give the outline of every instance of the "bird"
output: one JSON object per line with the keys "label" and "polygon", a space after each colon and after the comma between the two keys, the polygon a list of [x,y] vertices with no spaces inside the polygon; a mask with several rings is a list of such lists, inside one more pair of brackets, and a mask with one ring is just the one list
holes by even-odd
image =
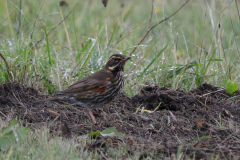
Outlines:
{"label": "bird", "polygon": [[93,109],[101,107],[110,102],[122,91],[124,84],[124,76],[123,72],[124,70],[125,62],[129,60],[132,57],[128,57],[121,54],[114,54],[110,56],[106,64],[103,68],[89,76],[85,78],[74,83],[64,90],[63,90],[52,95],[52,97],[40,101],[46,102],[49,101],[65,101],[78,106],[85,108],[88,112],[88,114],[94,124],[97,124],[96,120],[91,111]]}

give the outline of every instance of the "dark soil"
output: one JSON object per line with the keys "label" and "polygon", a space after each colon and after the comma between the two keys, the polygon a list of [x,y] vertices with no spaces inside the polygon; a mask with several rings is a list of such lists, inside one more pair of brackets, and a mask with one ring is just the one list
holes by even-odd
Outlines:
{"label": "dark soil", "polygon": [[[141,153],[140,159],[144,159],[148,157],[153,159],[170,158],[177,154],[178,149],[182,146],[182,152],[186,158],[204,159],[219,156],[220,159],[240,159],[240,95],[237,91],[234,96],[225,93],[223,89],[207,84],[203,84],[190,92],[185,92],[168,88],[155,86],[146,86],[142,88],[140,94],[131,97],[121,94],[113,101],[103,108],[93,110],[94,115],[99,124],[95,126],[85,113],[84,109],[63,102],[59,103],[55,102],[39,103],[32,103],[38,100],[46,98],[44,95],[40,95],[38,91],[32,88],[27,87],[15,82],[13,83],[7,83],[0,86],[0,119],[19,119],[24,125],[33,129],[37,129],[47,125],[52,135],[59,135],[59,131],[65,137],[83,135],[97,130],[101,131],[109,127],[116,127],[118,131],[125,134],[123,141],[116,137],[111,138],[101,137],[89,144],[87,149],[91,151],[96,150],[104,154],[108,147],[115,147],[124,146],[128,151],[128,155],[123,155],[129,157],[136,153]],[[154,111],[153,113],[144,112],[143,106],[145,110]]]}

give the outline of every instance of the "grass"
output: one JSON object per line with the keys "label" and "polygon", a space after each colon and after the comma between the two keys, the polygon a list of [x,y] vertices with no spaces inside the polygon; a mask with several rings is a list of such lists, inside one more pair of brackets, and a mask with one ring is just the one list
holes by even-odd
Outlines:
{"label": "grass", "polygon": [[[19,1],[15,0],[10,1],[4,0],[0,6],[0,42],[0,52],[5,59],[0,58],[0,83],[15,80],[33,87],[46,94],[51,94],[66,87],[74,82],[87,76],[103,67],[109,56],[114,53],[121,53],[132,56],[131,62],[125,65],[126,80],[124,92],[130,96],[135,95],[144,84],[154,84],[171,87],[175,89],[179,88],[188,91],[202,83],[209,83],[219,86],[225,86],[229,78],[239,84],[240,76],[239,59],[240,55],[239,46],[239,18],[235,2],[213,0],[209,1],[191,1],[178,13],[152,30],[135,52],[131,54],[132,49],[136,46],[146,32],[149,25],[149,20],[151,12],[151,1],[138,0],[134,1],[126,1],[110,0],[106,8],[98,1],[80,1],[76,0],[68,1],[68,6],[59,7],[58,0],[46,1],[22,1],[21,23],[19,23]],[[162,0],[154,2],[152,25],[174,13],[184,2],[180,0]],[[68,149],[56,149],[56,153],[49,153],[45,159],[56,159],[62,155],[72,152],[77,155],[83,154],[73,149],[74,142],[57,138],[49,146],[57,148],[57,143],[61,143]],[[26,156],[24,149],[14,147],[13,152],[17,159]],[[32,148],[29,154],[34,155],[42,154],[36,152],[34,146],[39,143],[42,149],[46,141],[41,141],[31,143]],[[28,146],[27,142],[23,145]]]}
{"label": "grass", "polygon": [[[18,126],[9,128],[11,127],[7,126],[5,122],[1,121],[0,130],[0,142],[6,144],[11,143],[9,149],[5,149],[1,150],[0,159],[54,159],[58,160],[63,159],[77,160],[90,159],[101,159],[103,154],[100,150],[101,147],[97,147],[97,139],[90,139],[83,136],[68,138],[69,139],[56,136],[51,136],[49,129],[44,126],[40,129],[36,129],[35,131],[25,132],[19,132],[16,136]],[[110,147],[105,151],[105,155],[118,159],[124,156],[127,158],[136,159],[141,155],[137,155],[139,154],[131,155],[128,153],[128,149],[122,145],[111,144],[108,142],[112,141],[109,139],[107,144],[115,147]],[[11,131],[12,129],[17,141],[13,142],[13,137],[7,132]],[[2,140],[2,137],[8,137],[9,139]],[[98,148],[93,152],[93,148]],[[19,137],[26,137],[23,139]]]}
{"label": "grass", "polygon": [[[105,9],[101,2],[95,1],[89,2],[71,1],[67,7],[59,7],[58,1],[22,2],[21,29],[18,25],[19,3],[16,1],[4,1],[0,12],[3,17],[0,23],[0,35],[1,42],[0,50],[10,67],[10,71],[13,75],[13,79],[40,89],[43,93],[50,94],[66,87],[75,81],[83,78],[96,71],[104,65],[108,57],[114,53],[123,53],[128,56],[134,46],[136,46],[145,33],[149,25],[149,21],[151,10],[151,2],[140,3],[140,1],[126,2],[111,1]],[[198,2],[190,1],[182,10],[170,19],[153,29],[136,51],[132,55],[132,61],[126,65],[125,71],[127,76],[124,92],[130,95],[138,93],[139,87],[145,83],[162,85],[182,89],[187,91],[200,84],[205,82],[220,86],[225,86],[227,80],[230,79],[237,81],[239,80],[239,54],[237,49],[239,30],[237,27],[238,21],[238,16],[235,3],[231,3],[229,8],[227,2],[216,3],[218,1],[204,2]],[[152,20],[152,25],[175,12],[183,2],[179,1],[174,3],[169,1],[156,1],[154,4],[154,10]],[[7,73],[7,69],[4,63],[1,63],[0,83],[4,83],[12,79]],[[194,62],[194,64],[186,69],[177,71],[174,68],[181,66],[186,66]],[[235,35],[236,43],[235,42],[229,13],[231,13]],[[17,40],[16,33],[19,29],[19,36]],[[67,17],[64,22],[58,25],[65,17]],[[41,39],[37,46],[33,47]],[[163,49],[168,44],[167,49]],[[158,54],[162,51],[161,55]]]}
{"label": "grass", "polygon": [[[12,146],[9,150],[5,151],[4,151],[0,154],[0,158],[3,159],[50,159],[54,160],[54,159],[58,160],[63,159],[77,160],[90,159],[100,159],[101,157],[99,153],[95,152],[88,151],[87,142],[88,144],[90,140],[84,139],[80,137],[75,137],[71,139],[64,139],[61,137],[51,137],[49,133],[49,130],[45,128],[41,129],[43,130],[36,130],[35,132],[31,132],[26,140],[22,142],[18,142]],[[108,154],[112,154],[112,157],[120,158],[121,155],[120,152],[116,152],[116,149],[109,149]],[[119,150],[121,149],[123,155],[126,152],[128,152],[123,149],[119,148]],[[134,157],[137,158],[137,156]]]}

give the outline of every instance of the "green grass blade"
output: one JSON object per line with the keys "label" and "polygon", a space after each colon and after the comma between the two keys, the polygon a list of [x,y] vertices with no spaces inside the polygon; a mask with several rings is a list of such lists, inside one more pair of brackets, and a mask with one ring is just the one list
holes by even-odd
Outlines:
{"label": "green grass blade", "polygon": [[[203,76],[205,76],[209,66],[211,62],[212,61],[208,61],[208,62],[206,65],[207,60],[204,60],[203,63],[204,64],[200,71],[200,74]],[[214,53],[211,55],[210,60],[214,57],[216,49],[215,51],[214,49]]]}
{"label": "green grass blade", "polygon": [[92,41],[93,40],[89,39],[86,44],[85,44],[81,50],[77,55],[76,57],[76,61],[79,61],[81,57],[83,52],[88,48],[89,44],[93,43],[92,42]]}
{"label": "green grass blade", "polygon": [[218,61],[222,61],[222,59],[213,59],[213,58],[212,56],[210,60],[205,60],[209,62],[208,63],[205,70],[204,75],[205,76],[207,71],[209,67],[211,62]]}
{"label": "green grass blade", "polygon": [[190,64],[185,65],[181,65],[178,67],[172,70],[169,70],[167,77],[168,78],[173,78],[174,73],[175,75],[175,76],[181,73],[182,72],[187,70],[197,65],[197,61],[193,61],[193,62],[188,63]]}
{"label": "green grass blade", "polygon": [[110,38],[108,43],[107,48],[108,48],[111,43],[112,40],[115,33],[117,29],[118,27],[119,29],[118,24],[116,24]]}
{"label": "green grass blade", "polygon": [[169,45],[167,44],[157,55],[149,64],[144,70],[138,77],[142,77],[147,71],[150,67],[151,65],[152,67],[152,65],[156,60],[164,51],[167,47]]}
{"label": "green grass blade", "polygon": [[73,26],[75,37],[76,45],[78,53],[79,51],[79,45],[77,44],[79,44],[77,31],[75,19],[75,12],[73,12]]}
{"label": "green grass blade", "polygon": [[50,52],[49,44],[48,40],[48,36],[47,31],[45,25],[44,27],[44,31],[46,36],[46,40],[47,46],[46,45],[47,49],[47,52],[49,60],[49,65],[52,66],[52,64]]}
{"label": "green grass blade", "polygon": [[92,52],[92,65],[91,65],[94,70],[97,66],[97,56],[98,58],[97,53],[97,47],[95,46]]}
{"label": "green grass blade", "polygon": [[92,53],[95,48],[97,44],[97,41],[94,46],[93,45],[92,49],[87,56],[87,57],[82,65],[81,64],[80,70],[83,68],[90,58],[92,54]]}

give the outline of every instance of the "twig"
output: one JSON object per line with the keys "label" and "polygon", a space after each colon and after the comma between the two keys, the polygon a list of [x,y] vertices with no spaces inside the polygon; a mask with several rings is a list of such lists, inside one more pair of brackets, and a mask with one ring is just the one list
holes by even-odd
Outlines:
{"label": "twig", "polygon": [[142,104],[138,107],[135,113],[136,113],[140,110],[141,110],[141,114],[143,114],[145,112],[149,113],[153,113],[160,107],[161,103],[161,101],[156,108],[152,111],[148,110],[143,107],[142,108],[142,109],[139,108],[143,105]]}
{"label": "twig", "polygon": [[0,111],[0,112],[3,116],[7,118],[7,117],[4,113]]}
{"label": "twig", "polygon": [[[207,108],[210,108],[204,104],[199,100],[196,98],[195,98],[194,94],[190,93],[194,99]],[[199,97],[200,97],[200,96],[199,95]]]}
{"label": "twig", "polygon": [[231,134],[226,138],[212,150],[216,150],[219,146],[220,148],[220,144],[221,145],[227,140],[233,136],[235,134],[236,136],[239,132],[240,131],[235,131],[237,132],[234,132]]}
{"label": "twig", "polygon": [[23,83],[26,84],[27,84],[27,79],[26,76],[27,78],[26,74],[27,70],[27,66],[25,64],[24,68],[23,77]]}
{"label": "twig", "polygon": [[233,25],[231,14],[230,5],[229,6],[229,14],[231,22],[232,29],[233,31],[234,39],[237,50],[237,51],[239,55],[239,60],[240,58],[240,54],[239,49],[237,44],[236,37]]}
{"label": "twig", "polygon": [[204,94],[205,95],[199,96],[202,97],[207,96],[207,95],[219,92],[225,90],[225,88],[222,88],[222,89],[212,92]]}
{"label": "twig", "polygon": [[[1,22],[3,23],[0,23],[0,26],[6,21],[9,19],[7,17],[6,19]],[[10,18],[11,16],[16,10],[14,10],[14,12],[13,10],[9,16]]]}
{"label": "twig", "polygon": [[[23,103],[22,103],[20,98],[18,98],[17,97],[15,94],[16,93],[12,93],[15,98],[18,102],[20,104],[21,104],[22,107],[25,107]],[[19,94],[16,92],[18,95],[18,97],[19,97]]]}
{"label": "twig", "polygon": [[177,119],[175,115],[170,111],[169,112],[172,118],[176,123],[177,121]]}
{"label": "twig", "polygon": [[49,129],[50,127],[60,116],[61,115],[57,116],[56,116],[54,120],[50,122],[49,126],[48,124]]}
{"label": "twig", "polygon": [[106,160],[108,160],[108,159],[99,148],[98,150],[102,157]]}
{"label": "twig", "polygon": [[145,34],[136,47],[135,46],[130,55],[137,49],[138,45],[142,43],[142,42],[150,31],[151,29],[151,25],[153,13],[154,7],[154,0],[152,0],[152,7],[151,14],[150,18],[149,25],[147,32]]}
{"label": "twig", "polygon": [[[78,4],[78,2],[74,7],[69,13],[69,14],[65,17],[64,18],[61,22],[59,22],[57,26],[52,29],[47,35],[49,36],[56,28],[66,20],[76,7]],[[44,37],[38,41],[37,42],[33,48],[37,48],[36,47],[40,41],[41,42],[44,38]]]}
{"label": "twig", "polygon": [[240,96],[240,95],[236,95],[238,96],[234,96],[227,99],[228,100],[232,100],[236,98],[239,98]]}
{"label": "twig", "polygon": [[3,55],[0,53],[0,56],[3,60],[6,66],[8,71],[10,70],[9,67],[9,66]]}
{"label": "twig", "polygon": [[[148,29],[144,36],[143,37],[139,42],[135,48],[134,46],[134,48],[130,54],[130,55],[135,52],[135,51],[138,47],[143,41],[151,30],[163,22],[169,19],[179,12],[188,2],[190,0],[187,0],[178,10],[168,17],[160,21],[156,24],[151,27],[150,28],[152,18],[153,8],[152,9],[150,20],[150,24]],[[152,7],[155,7],[153,5],[152,3]],[[153,1],[154,3],[154,0]]]}
{"label": "twig", "polygon": [[0,52],[0,56],[4,62],[6,66],[8,74],[11,75],[11,80],[15,79],[14,78],[14,77],[11,71],[10,70],[9,66],[6,60],[2,54]]}
{"label": "twig", "polygon": [[237,0],[235,0],[237,10],[238,14],[238,24],[240,20],[240,16],[238,7]]}
{"label": "twig", "polygon": [[[109,50],[108,55],[112,50],[112,49],[116,47],[116,45],[124,39],[129,36],[133,33],[134,33],[134,30],[142,25],[146,23],[146,21],[143,22],[139,24],[135,27],[134,27],[131,29],[130,30],[127,34],[123,34],[122,32],[122,36],[120,36],[116,43],[110,48],[113,48]],[[130,49],[129,47],[128,49]]]}

